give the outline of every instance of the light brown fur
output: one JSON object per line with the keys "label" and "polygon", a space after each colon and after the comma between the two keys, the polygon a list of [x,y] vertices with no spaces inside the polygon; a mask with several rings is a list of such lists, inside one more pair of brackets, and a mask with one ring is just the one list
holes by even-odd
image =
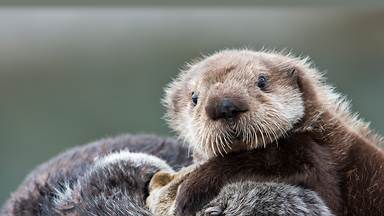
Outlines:
{"label": "light brown fur", "polygon": [[154,215],[165,216],[174,216],[175,212],[176,198],[179,186],[185,179],[190,172],[194,170],[195,166],[191,164],[191,166],[184,168],[178,172],[173,172],[161,171],[155,174],[152,178],[149,184],[149,195],[146,200],[146,205]]}

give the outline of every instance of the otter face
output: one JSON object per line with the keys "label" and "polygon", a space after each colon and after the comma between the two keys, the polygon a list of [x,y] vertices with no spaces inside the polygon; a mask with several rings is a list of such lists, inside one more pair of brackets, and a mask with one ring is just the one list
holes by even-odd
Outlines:
{"label": "otter face", "polygon": [[190,144],[193,149],[205,154],[209,157],[217,155],[223,155],[229,152],[265,146],[285,135],[304,115],[304,103],[297,82],[297,72],[294,66],[297,59],[277,54],[244,50],[227,50],[208,57],[197,63],[190,65],[189,69],[181,73],[177,79],[172,82],[166,92],[166,96],[164,100],[167,110],[167,116],[171,127],[175,130]]}

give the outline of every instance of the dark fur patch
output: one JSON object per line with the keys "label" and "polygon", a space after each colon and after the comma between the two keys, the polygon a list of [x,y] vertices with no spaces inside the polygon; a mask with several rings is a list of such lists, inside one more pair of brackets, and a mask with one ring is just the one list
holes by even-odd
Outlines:
{"label": "dark fur patch", "polygon": [[232,153],[223,157],[218,157],[212,158],[192,172],[181,185],[177,197],[177,215],[192,215],[206,204],[219,193],[221,188],[229,182],[237,182],[247,180],[258,182],[266,182],[271,181],[278,182],[282,182],[294,185],[303,185],[317,192],[332,211],[336,213],[340,211],[341,203],[339,187],[338,174],[331,155],[327,149],[319,145],[307,134],[303,133],[291,137],[291,138],[279,141],[279,145],[273,144],[266,146],[268,147],[245,152]]}

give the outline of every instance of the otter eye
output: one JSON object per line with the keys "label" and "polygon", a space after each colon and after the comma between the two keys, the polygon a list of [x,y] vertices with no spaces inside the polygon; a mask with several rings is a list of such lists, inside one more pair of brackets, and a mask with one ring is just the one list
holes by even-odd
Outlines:
{"label": "otter eye", "polygon": [[257,86],[261,89],[262,89],[262,90],[266,88],[267,84],[267,80],[268,81],[266,76],[264,75],[260,75],[257,82]]}
{"label": "otter eye", "polygon": [[192,103],[195,107],[197,105],[198,99],[198,95],[194,92],[192,92]]}

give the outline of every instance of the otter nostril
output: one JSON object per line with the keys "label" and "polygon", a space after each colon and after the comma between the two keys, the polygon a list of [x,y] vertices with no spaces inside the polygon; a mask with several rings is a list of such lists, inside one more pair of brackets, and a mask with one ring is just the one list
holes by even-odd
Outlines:
{"label": "otter nostril", "polygon": [[232,118],[240,111],[231,100],[228,99],[224,99],[219,106],[219,112],[221,117],[230,118]]}
{"label": "otter nostril", "polygon": [[234,99],[225,98],[223,99],[216,102],[217,103],[214,102],[208,105],[206,108],[207,113],[210,118],[214,120],[222,118],[229,119],[233,118],[242,112],[247,112],[248,108],[247,104],[241,100],[237,99],[238,100]]}

